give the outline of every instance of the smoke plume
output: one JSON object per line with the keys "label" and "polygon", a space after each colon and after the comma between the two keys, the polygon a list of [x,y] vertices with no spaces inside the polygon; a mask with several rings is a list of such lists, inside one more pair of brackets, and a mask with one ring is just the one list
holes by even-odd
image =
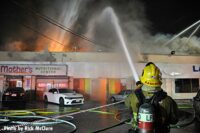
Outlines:
{"label": "smoke plume", "polygon": [[101,15],[102,11],[107,7],[112,7],[120,21],[120,25],[123,31],[124,36],[130,50],[135,56],[141,53],[162,54],[169,54],[171,50],[175,50],[177,54],[200,54],[199,39],[198,32],[191,37],[189,37],[193,30],[191,29],[181,36],[176,38],[174,41],[167,45],[163,45],[175,35],[159,33],[155,34],[151,33],[152,26],[146,15],[145,5],[139,0],[111,0],[107,1],[87,0],[58,0],[54,1],[44,0],[31,0],[27,1],[23,0],[15,0],[19,3],[27,8],[43,15],[48,18],[53,20],[70,30],[79,35],[84,35],[86,39],[82,38],[67,31],[47,21],[35,14],[30,12],[26,9],[22,8],[14,3],[9,1],[2,3],[2,14],[8,14],[2,17],[1,22],[2,27],[0,34],[0,50],[13,51],[43,51],[47,49],[50,51],[59,51],[57,52],[67,51],[120,51],[120,47],[119,42],[109,16],[102,18]]}

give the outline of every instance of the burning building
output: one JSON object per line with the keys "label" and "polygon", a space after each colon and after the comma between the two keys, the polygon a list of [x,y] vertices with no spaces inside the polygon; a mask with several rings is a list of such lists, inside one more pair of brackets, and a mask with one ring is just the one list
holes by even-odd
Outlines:
{"label": "burning building", "polygon": [[[0,52],[0,79],[1,93],[9,86],[19,86],[24,87],[26,91],[31,91],[36,92],[35,98],[38,100],[42,100],[43,93],[52,87],[61,88],[71,88],[85,95],[86,98],[90,98],[96,100],[104,101],[108,100],[109,95],[118,93],[121,89],[133,89],[135,85],[134,79],[128,64],[124,58],[120,54],[114,53],[92,52],[83,53],[77,52],[70,52],[66,53],[58,52],[49,52],[50,59],[45,52]],[[162,86],[164,90],[168,92],[169,95],[176,99],[191,99],[195,95],[197,90],[199,87],[199,81],[200,77],[199,72],[199,56],[182,56],[154,55],[142,55],[139,61],[134,64],[139,76],[142,72],[143,67],[144,69],[145,62],[150,61],[154,62],[161,70],[163,79],[162,80]],[[46,56],[46,58],[41,58]],[[142,57],[146,56],[146,58]]]}
{"label": "burning building", "polygon": [[[110,94],[114,94],[127,87],[125,82],[130,78],[128,66],[125,62],[121,62],[120,56],[116,54],[112,53],[82,53],[74,52],[64,53],[60,52],[54,53],[49,52],[48,58],[47,53],[43,52],[1,52],[1,57],[0,70],[1,80],[0,82],[2,87],[1,92],[3,92],[8,86],[23,87],[27,91],[31,91],[36,92],[36,97],[38,100],[42,100],[43,92],[49,89],[54,87],[59,88],[70,88],[75,90],[83,94],[88,98],[106,101]],[[129,89],[131,89],[131,85],[129,85]]]}
{"label": "burning building", "polygon": [[[163,76],[163,88],[174,98],[192,98],[199,86],[198,63],[199,58],[194,56],[186,56],[168,55],[169,51],[174,50],[177,52],[187,52],[199,54],[198,38],[193,36],[192,41],[196,43],[187,43],[191,41],[190,36],[188,39],[184,38],[180,41],[176,41],[170,45],[161,45],[168,40],[168,36],[152,36],[150,32],[144,27],[148,26],[141,3],[133,1],[128,4],[132,6],[127,6],[127,2],[118,3],[113,0],[110,4],[93,1],[91,3],[79,1],[61,1],[50,2],[45,1],[38,4],[34,1],[22,3],[14,2],[8,2],[5,7],[9,4],[9,9],[17,13],[19,17],[17,22],[11,11],[11,19],[6,18],[1,20],[12,22],[2,28],[5,34],[2,34],[1,42],[2,42],[1,50],[11,52],[0,52],[0,80],[1,92],[8,86],[22,86],[27,90],[33,90],[36,94],[36,98],[41,100],[43,92],[52,87],[67,87],[78,91],[91,98],[104,101],[108,98],[110,94],[117,93],[122,89],[133,89],[135,80],[133,76],[136,72],[140,76],[145,63],[149,61],[155,62],[161,69]],[[125,57],[121,45],[127,43],[128,48],[127,51],[132,51],[132,57],[138,53],[138,59],[133,61],[137,72],[131,71]],[[23,16],[20,12],[29,12],[30,15]],[[17,32],[13,32],[13,29],[8,27],[15,25]],[[21,52],[23,51],[35,51],[33,52]],[[89,8],[91,12],[87,12]],[[188,49],[192,46],[192,50]],[[22,51],[20,52],[12,52],[14,51]],[[34,7],[39,10],[34,10]],[[156,53],[157,55],[149,54]]]}

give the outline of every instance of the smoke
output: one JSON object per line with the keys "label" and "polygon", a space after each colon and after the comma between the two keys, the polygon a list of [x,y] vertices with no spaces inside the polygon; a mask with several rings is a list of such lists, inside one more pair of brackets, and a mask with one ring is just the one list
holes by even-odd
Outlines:
{"label": "smoke", "polygon": [[[79,9],[81,2],[81,0],[67,0],[69,1],[64,0],[60,0],[58,1],[48,2],[46,1],[48,5],[43,8],[42,13],[49,17],[50,18],[57,21],[60,24],[69,29],[73,29],[73,27],[79,15]],[[48,48],[51,51],[68,51],[68,50],[70,46],[68,45],[72,45],[74,44],[70,44],[70,39],[72,35],[70,33],[51,24],[50,24],[45,27],[46,30],[44,34],[47,34],[53,38],[57,41],[63,44],[60,47],[59,44],[55,44],[55,42],[48,42],[42,43],[44,45],[45,45],[45,43],[49,45]],[[39,38],[39,40],[37,44],[37,48],[41,46],[41,41],[42,42],[45,40],[43,38]],[[52,8],[53,6],[53,10]]]}
{"label": "smoke", "polygon": [[188,30],[187,35],[183,35],[179,36],[172,41],[171,43],[164,45],[167,42],[174,37],[174,35],[168,34],[157,34],[148,38],[148,40],[146,39],[142,46],[143,51],[141,51],[145,54],[170,54],[171,51],[175,51],[176,55],[195,55],[200,54],[200,39],[198,36],[196,36],[200,34],[196,33],[197,35],[189,36],[189,32]]}
{"label": "smoke", "polygon": [[[171,51],[176,51],[176,54],[200,54],[199,47],[200,41],[199,43],[198,32],[194,34],[195,36],[190,37],[190,36],[196,27],[190,29],[180,36],[175,39],[174,41],[167,45],[163,45],[167,42],[175,35],[171,34],[165,34],[163,33],[151,34],[151,23],[147,19],[145,15],[145,8],[144,4],[137,0],[127,1],[126,2],[110,0],[103,3],[102,2],[96,3],[94,1],[90,1],[90,3],[87,8],[94,12],[89,17],[87,13],[83,13],[82,20],[86,19],[89,20],[87,26],[81,26],[85,27],[78,31],[86,31],[85,35],[94,40],[98,43],[99,41],[102,47],[100,48],[106,51],[117,51],[121,50],[118,39],[115,33],[115,30],[112,25],[111,20],[107,17],[102,18],[101,13],[105,8],[109,6],[113,8],[118,17],[127,43],[130,51],[132,52],[133,56],[137,58],[141,53],[146,54],[170,54]],[[89,6],[92,5],[92,7]]]}
{"label": "smoke", "polygon": [[[54,24],[50,23],[37,15],[37,13],[41,14],[45,18],[51,19],[57,23],[62,25],[73,31],[73,27],[79,15],[79,11],[80,5],[82,1],[80,0],[59,0],[55,1],[43,0],[44,1],[36,0],[25,1],[23,0],[16,0],[16,4],[15,2],[8,1],[4,6],[9,8],[5,11],[8,15],[4,18],[2,23],[7,26],[4,28],[3,26],[3,31],[2,35],[0,39],[1,46],[1,50],[30,51],[43,51],[47,46],[49,51],[69,51],[71,47],[72,43],[71,42],[72,34],[60,28]],[[30,13],[29,9],[33,10],[36,13]],[[10,14],[6,12],[12,11]],[[19,46],[19,42],[21,43]],[[15,43],[18,42],[18,44]]]}
{"label": "smoke", "polygon": [[[70,33],[65,31],[58,27],[34,15],[10,2],[11,1],[5,2],[0,6],[7,8],[0,8],[8,15],[1,18],[1,24],[2,26],[0,34],[0,50],[15,51],[43,51],[47,49],[50,51],[120,51],[121,48],[113,26],[109,16],[102,18],[101,14],[104,9],[109,6],[113,8],[118,18],[127,44],[131,52],[135,57],[142,53],[149,54],[147,53],[158,54],[169,54],[171,50],[175,50],[177,54],[200,54],[199,45],[200,44],[198,34],[190,38],[189,37],[190,34],[185,33],[185,34],[177,38],[171,43],[165,46],[163,44],[170,40],[174,35],[160,33],[153,35],[151,33],[151,22],[147,19],[145,7],[144,3],[138,0],[111,0],[107,1],[87,0],[58,0],[54,1],[44,0],[31,0],[27,1],[23,0],[15,0],[18,2],[28,8],[30,8],[56,21],[75,32],[81,35],[84,35],[92,41],[92,42],[83,39]],[[188,33],[191,33],[191,29]],[[24,26],[24,24],[29,26]]]}
{"label": "smoke", "polygon": [[9,44],[9,42],[5,45],[6,49],[9,49],[9,51],[25,51],[27,48],[27,46],[24,42],[20,41],[11,41]]}
{"label": "smoke", "polygon": [[119,39],[116,33],[116,30],[110,17],[111,16],[103,16],[102,13],[108,6],[112,8],[119,19],[121,28],[122,28],[124,36],[130,52],[135,58],[140,52],[140,48],[144,41],[146,37],[150,35],[147,29],[150,24],[149,23],[147,19],[146,20],[144,5],[143,7],[142,3],[136,0],[128,1],[113,0],[102,2],[98,2],[90,0],[88,3],[87,7],[92,13],[92,15],[89,15],[90,12],[84,12],[80,15],[79,20],[81,22],[87,22],[88,20],[88,23],[82,23],[86,25],[84,26],[80,26],[78,30],[77,31],[85,33],[85,37],[86,36],[92,40],[95,40],[96,45],[102,47],[97,47],[97,50],[102,51],[123,52]]}
{"label": "smoke", "polygon": [[182,54],[200,54],[200,38],[196,36],[192,36],[191,38],[186,37],[178,38],[169,45],[169,47],[171,50],[175,50],[177,53]]}

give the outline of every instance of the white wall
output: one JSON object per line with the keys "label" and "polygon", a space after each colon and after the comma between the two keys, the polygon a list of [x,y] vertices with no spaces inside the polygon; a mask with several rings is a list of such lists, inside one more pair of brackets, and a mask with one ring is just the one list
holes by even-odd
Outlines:
{"label": "white wall", "polygon": [[[0,64],[54,64],[67,65],[69,66],[68,75],[77,78],[117,78],[134,79],[132,75],[129,67],[127,64],[126,60],[122,55],[114,53],[82,53],[72,52],[74,53],[60,53],[38,52],[0,52]],[[193,72],[193,64],[198,68],[200,65],[200,56],[179,56],[157,55],[146,55],[145,61],[143,58],[139,59],[139,62],[143,62],[152,61],[161,69],[163,80],[164,78],[162,87],[167,91],[169,95],[173,96],[173,98],[180,98],[184,99],[187,98],[191,98],[196,94],[186,93],[187,94],[180,93],[176,94],[175,91],[174,79],[179,78],[200,78],[200,72]],[[146,63],[137,63],[136,68],[139,76],[141,74],[143,69]],[[128,84],[130,88],[132,86],[131,81]]]}

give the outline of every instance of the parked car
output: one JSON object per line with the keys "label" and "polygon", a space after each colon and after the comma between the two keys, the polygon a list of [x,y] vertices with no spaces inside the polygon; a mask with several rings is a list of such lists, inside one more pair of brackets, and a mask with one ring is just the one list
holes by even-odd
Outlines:
{"label": "parked car", "polygon": [[193,105],[195,113],[195,116],[199,122],[200,120],[200,89],[199,89],[196,95],[193,99]]}
{"label": "parked car", "polygon": [[83,104],[84,102],[84,98],[82,94],[77,93],[71,89],[63,88],[62,89],[52,88],[53,89],[49,89],[49,91],[44,93],[44,100],[46,103],[49,102],[59,104],[61,106],[68,105],[72,105]]}
{"label": "parked car", "polygon": [[23,101],[21,102],[25,101],[25,90],[21,87],[10,87],[6,89],[3,93],[2,97],[2,101],[3,103],[13,101]]}
{"label": "parked car", "polygon": [[117,94],[111,95],[110,100],[111,102],[115,102],[123,100],[125,100],[126,97],[134,91],[132,90],[123,90],[121,91]]}

